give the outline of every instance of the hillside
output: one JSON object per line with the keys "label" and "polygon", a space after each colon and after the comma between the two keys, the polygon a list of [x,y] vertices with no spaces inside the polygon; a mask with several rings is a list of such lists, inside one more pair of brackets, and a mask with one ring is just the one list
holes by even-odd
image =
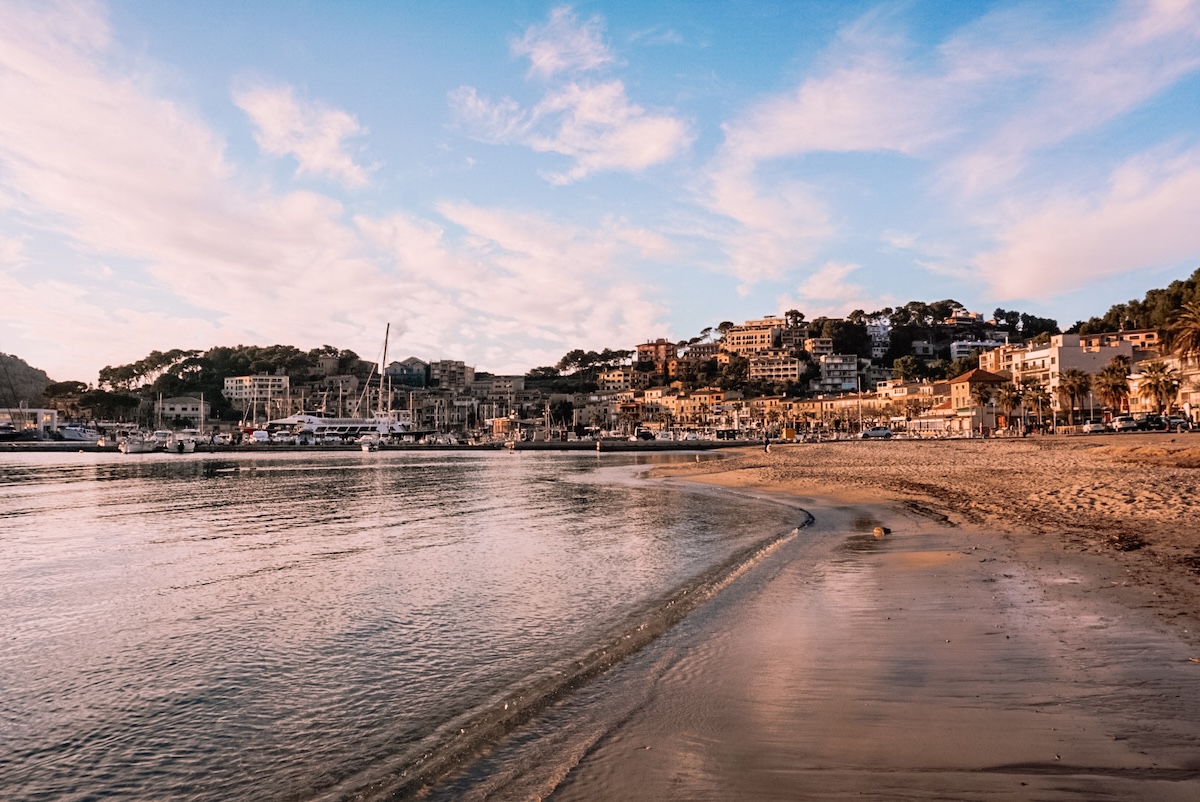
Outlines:
{"label": "hillside", "polygon": [[51,380],[45,372],[29,365],[23,360],[16,356],[0,353],[0,408],[16,407],[22,403],[31,407],[42,406],[44,401],[42,393]]}

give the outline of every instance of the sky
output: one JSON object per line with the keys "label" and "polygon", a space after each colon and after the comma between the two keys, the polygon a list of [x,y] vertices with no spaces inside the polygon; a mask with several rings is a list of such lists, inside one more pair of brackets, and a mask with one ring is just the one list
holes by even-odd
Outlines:
{"label": "sky", "polygon": [[460,359],[488,372],[515,373],[557,362],[569,349],[627,348],[653,338],[688,339],[707,327],[798,309],[810,318],[950,298],[989,316],[997,306],[1054,318],[1064,327],[1189,274],[1200,264],[1200,0],[1120,2],[831,2],[762,0],[625,2],[223,2],[0,0],[0,352],[15,354],[59,380],[95,382],[100,367],[134,362],[154,350],[245,344],[335,345],[378,360],[389,323],[389,358]]}

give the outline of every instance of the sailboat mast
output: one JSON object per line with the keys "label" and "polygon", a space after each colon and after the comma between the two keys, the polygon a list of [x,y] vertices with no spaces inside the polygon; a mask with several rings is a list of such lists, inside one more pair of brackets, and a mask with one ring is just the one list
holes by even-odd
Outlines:
{"label": "sailboat mast", "polygon": [[390,333],[390,322],[386,324],[384,341],[380,367],[380,380],[379,393],[377,405],[377,417],[382,417],[383,411],[384,375],[386,369],[386,364],[388,344]]}

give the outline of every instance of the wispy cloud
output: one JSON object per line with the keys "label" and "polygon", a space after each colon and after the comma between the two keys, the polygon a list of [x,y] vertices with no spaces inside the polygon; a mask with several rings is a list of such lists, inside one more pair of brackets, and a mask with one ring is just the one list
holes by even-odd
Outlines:
{"label": "wispy cloud", "polygon": [[943,171],[943,180],[967,192],[995,189],[1023,173],[1032,155],[1096,129],[1139,106],[1200,67],[1200,4],[1189,0],[1128,3],[1081,31],[1037,35],[1048,27],[1016,14],[992,16],[948,42],[943,49],[946,65],[944,81],[966,81],[981,88],[992,109],[977,115],[978,124]]}
{"label": "wispy cloud", "polygon": [[787,295],[777,298],[778,309],[798,308],[804,310],[809,318],[821,316],[842,317],[857,308],[870,312],[896,303],[890,296],[869,292],[863,285],[850,281],[850,276],[861,268],[859,264],[830,261],[808,275],[799,285],[793,295]]}
{"label": "wispy cloud", "polygon": [[[806,157],[821,153],[890,153],[911,161],[930,177],[909,189],[914,195],[940,198],[962,216],[959,228],[986,228],[998,208],[1021,203],[1014,193],[1052,193],[1056,181],[1080,181],[1081,175],[1064,177],[1051,170],[1030,178],[1030,161],[1133,110],[1200,67],[1200,2],[1168,0],[1154,3],[1129,3],[1077,30],[1030,18],[1038,11],[1024,7],[988,14],[947,40],[929,57],[898,34],[894,16],[877,11],[846,27],[796,88],[760,99],[724,125],[725,139],[709,164],[702,199],[709,210],[730,222],[717,236],[728,256],[726,270],[747,282],[807,269],[842,232],[835,221],[844,216],[813,171],[807,169]],[[1127,251],[1126,270],[1143,264]],[[926,241],[925,250],[955,250]]]}
{"label": "wispy cloud", "polygon": [[364,186],[368,181],[368,171],[356,163],[346,148],[346,140],[366,133],[352,114],[316,103],[299,100],[291,86],[259,86],[239,89],[234,94],[234,101],[250,118],[255,126],[255,140],[264,153],[276,156],[292,156],[298,161],[298,173],[331,177],[353,187]]}
{"label": "wispy cloud", "polygon": [[[630,258],[655,258],[663,253],[664,243],[653,233],[614,222],[594,230],[558,223],[537,214],[483,208],[463,203],[443,203],[438,209],[448,222],[466,233],[459,241],[450,237],[445,227],[399,213],[383,219],[358,219],[358,224],[372,242],[389,253],[399,278],[442,300],[436,308],[416,310],[409,326],[409,339],[438,350],[447,342],[472,341],[472,349],[492,354],[493,364],[540,364],[555,361],[570,342],[632,341],[658,326],[664,309],[645,298],[646,290],[621,267]],[[503,344],[508,337],[528,341],[523,345]]]}
{"label": "wispy cloud", "polygon": [[581,21],[569,6],[562,6],[552,10],[548,21],[544,24],[531,26],[520,39],[513,42],[511,48],[514,55],[526,57],[530,60],[529,75],[544,78],[565,72],[591,71],[615,62],[603,38],[603,22],[598,16]]}
{"label": "wispy cloud", "polygon": [[[409,214],[354,219],[339,200],[313,191],[277,192],[261,177],[244,173],[226,159],[224,142],[189,108],[156,95],[153,77],[114,70],[110,65],[137,62],[111,50],[103,17],[96,15],[83,24],[75,6],[47,13],[0,13],[0,74],[20,74],[21,81],[0,81],[0,188],[21,225],[62,236],[81,258],[15,290],[4,322],[46,357],[41,363],[59,375],[85,379],[76,366],[129,362],[164,344],[200,347],[241,342],[288,342],[307,348],[327,341],[353,347],[373,342],[389,320],[405,333],[394,345],[425,355],[480,359],[488,370],[518,370],[585,343],[595,347],[650,330],[662,313],[641,281],[622,275],[626,259],[653,258],[663,245],[652,233],[612,222],[595,229],[559,225],[546,218],[449,203],[438,212],[443,223]],[[69,324],[46,327],[43,306],[32,301],[50,293]],[[100,259],[125,266],[121,287],[92,268]],[[316,160],[307,165],[325,164],[344,178],[356,174],[344,162]]]}
{"label": "wispy cloud", "polygon": [[1171,266],[1193,260],[1200,254],[1200,230],[1195,223],[1200,217],[1200,149],[1178,154],[1155,152],[1138,157],[1121,166],[1111,176],[1106,192],[1099,196],[1088,194],[1063,195],[1027,211],[1019,207],[1006,223],[998,223],[998,248],[978,254],[973,261],[998,296],[1005,299],[1054,296],[1131,269]]}
{"label": "wispy cloud", "polygon": [[23,265],[28,261],[25,252],[25,242],[23,238],[0,235],[0,267],[18,267]]}
{"label": "wispy cloud", "polygon": [[611,81],[597,84],[572,83],[546,95],[538,105],[529,111],[522,111],[514,101],[507,99],[494,103],[479,97],[474,89],[463,87],[452,95],[452,103],[476,136],[496,144],[522,144],[540,153],[556,153],[570,158],[575,163],[568,171],[542,173],[552,183],[567,184],[605,170],[639,171],[673,157],[690,143],[692,136],[683,122],[671,116],[651,114],[628,100],[622,81]]}
{"label": "wispy cloud", "polygon": [[[622,80],[601,81],[576,79],[555,83],[537,104],[527,110],[510,97],[495,101],[480,96],[473,87],[464,86],[452,92],[448,99],[457,117],[472,136],[494,144],[519,144],[541,153],[553,153],[569,158],[574,164],[566,171],[544,170],[541,175],[554,184],[568,184],[602,171],[638,172],[675,156],[689,147],[694,137],[684,121],[668,113],[652,113],[630,100]],[[531,73],[548,78],[560,72],[584,73],[613,61],[603,42],[598,18],[582,24],[567,7],[553,10],[549,23],[529,29],[513,51],[531,58]]]}

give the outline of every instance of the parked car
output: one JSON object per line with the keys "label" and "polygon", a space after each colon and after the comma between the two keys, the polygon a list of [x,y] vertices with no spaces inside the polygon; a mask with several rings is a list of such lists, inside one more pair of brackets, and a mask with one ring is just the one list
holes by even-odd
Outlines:
{"label": "parked car", "polygon": [[891,439],[893,435],[892,431],[889,427],[881,426],[876,426],[863,431],[860,435],[861,439]]}
{"label": "parked car", "polygon": [[1135,419],[1138,429],[1145,431],[1165,431],[1167,427],[1166,419],[1159,415],[1155,414],[1150,414],[1143,417]]}
{"label": "parked car", "polygon": [[1137,423],[1132,416],[1124,415],[1115,417],[1109,425],[1113,432],[1129,431],[1133,431],[1139,428]]}
{"label": "parked car", "polygon": [[1090,419],[1081,426],[1081,432],[1086,434],[1095,433],[1102,433],[1108,431],[1107,427],[1101,419]]}
{"label": "parked car", "polygon": [[1170,417],[1168,420],[1168,428],[1171,430],[1180,432],[1193,430],[1192,424],[1188,419],[1180,417]]}

